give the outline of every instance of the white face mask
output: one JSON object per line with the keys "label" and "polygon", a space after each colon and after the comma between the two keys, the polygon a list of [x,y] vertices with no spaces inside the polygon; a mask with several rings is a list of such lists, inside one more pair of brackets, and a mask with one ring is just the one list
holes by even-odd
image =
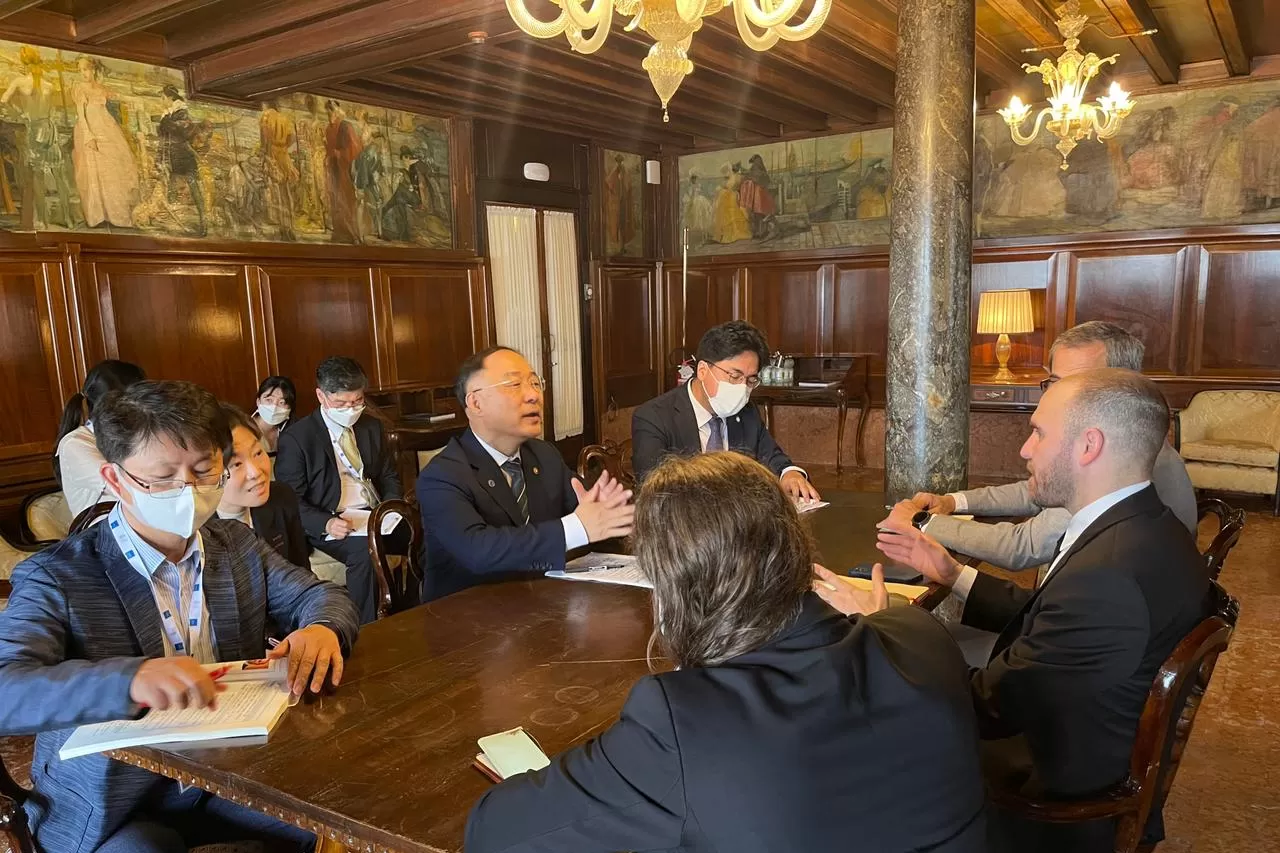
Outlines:
{"label": "white face mask", "polygon": [[288,406],[271,404],[259,404],[257,408],[257,413],[267,425],[275,426],[280,424],[287,420],[292,410]]}
{"label": "white face mask", "polygon": [[360,418],[365,410],[365,406],[360,406],[353,408],[338,409],[326,407],[325,414],[331,421],[340,426],[348,428],[352,427]]}
{"label": "white face mask", "polygon": [[[716,395],[707,394],[712,411],[721,418],[728,418],[737,414],[745,407],[750,395],[750,390],[745,382],[740,384],[734,384],[719,378]],[[703,382],[703,389],[706,394],[706,386]]]}
{"label": "white face mask", "polygon": [[185,487],[177,497],[169,499],[161,499],[142,490],[127,486],[132,498],[131,511],[142,522],[152,528],[188,539],[215,514],[223,494],[222,488],[205,492],[197,492],[190,486]]}

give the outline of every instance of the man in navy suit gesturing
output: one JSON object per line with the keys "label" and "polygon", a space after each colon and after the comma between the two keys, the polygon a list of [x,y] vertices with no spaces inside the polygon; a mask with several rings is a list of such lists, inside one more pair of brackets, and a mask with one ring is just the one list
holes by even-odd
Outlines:
{"label": "man in navy suit gesturing", "polygon": [[630,502],[631,493],[605,473],[590,491],[574,478],[556,447],[538,437],[542,430],[543,382],[520,353],[507,347],[493,347],[470,356],[460,368],[455,391],[469,421],[469,429],[449,443],[421,472],[416,486],[426,534],[426,567],[423,584],[423,600],[433,600],[480,583],[528,577],[564,567],[566,550],[630,533],[634,510]]}

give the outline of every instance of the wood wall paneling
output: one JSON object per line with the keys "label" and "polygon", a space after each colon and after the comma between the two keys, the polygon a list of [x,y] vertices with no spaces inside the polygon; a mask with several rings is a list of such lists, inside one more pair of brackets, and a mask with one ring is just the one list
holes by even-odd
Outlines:
{"label": "wood wall paneling", "polygon": [[830,338],[827,329],[833,289],[831,267],[825,264],[789,264],[784,266],[754,266],[750,268],[747,283],[747,308],[746,319],[762,330],[771,350],[791,355],[810,355],[824,352],[824,345]]}
{"label": "wood wall paneling", "polygon": [[[1044,254],[1030,258],[1016,257],[1005,259],[974,260],[972,275],[971,328],[976,330],[981,293],[996,290],[1029,289],[1032,293],[1033,312],[1036,318],[1036,328],[1031,334],[1011,335],[1012,351],[1009,364],[1014,367],[1041,367],[1047,361],[1045,316],[1048,291],[1052,288],[1054,271],[1053,254]],[[972,340],[971,363],[975,365],[998,365],[995,350],[997,336],[979,335],[975,333]]]}
{"label": "wood wall paneling", "polygon": [[183,263],[166,260],[127,262],[89,260],[81,265],[83,280],[96,291],[105,355],[140,364],[150,378],[197,381],[220,398],[247,404],[266,367],[265,349],[256,348],[254,328],[260,306],[251,290],[244,265]]}
{"label": "wood wall paneling", "polygon": [[869,368],[873,374],[884,374],[887,350],[889,270],[886,262],[878,262],[871,265],[856,263],[834,263],[834,294],[832,302],[832,332],[830,353],[873,353]]}
{"label": "wood wall paneling", "polygon": [[1184,246],[1160,246],[1148,249],[1111,252],[1092,250],[1072,253],[1069,279],[1071,291],[1067,300],[1066,313],[1057,327],[1064,329],[1088,320],[1104,320],[1118,324],[1142,339],[1146,345],[1144,371],[1156,374],[1173,374],[1179,371],[1183,304],[1182,297],[1188,249]]}
{"label": "wood wall paneling", "polygon": [[[665,287],[664,300],[666,324],[664,331],[662,353],[665,362],[676,349],[684,349],[687,355],[693,355],[701,337],[710,327],[738,317],[738,292],[739,270],[732,268],[715,267],[702,269],[690,268],[687,283],[683,279],[681,266],[677,264],[665,268]],[[669,381],[674,382],[671,363],[665,365]]]}
{"label": "wood wall paneling", "polygon": [[477,269],[442,269],[427,271],[382,269],[381,276],[384,304],[389,316],[385,326],[389,329],[390,385],[447,386],[454,382],[458,367],[467,356],[486,346],[487,308]]}
{"label": "wood wall paneling", "polygon": [[659,308],[654,269],[646,267],[610,267],[600,266],[597,275],[594,328],[602,330],[594,339],[598,418],[608,409],[635,406],[655,396],[661,388],[664,357],[658,352],[659,342],[658,324]]}
{"label": "wood wall paneling", "polygon": [[317,365],[327,356],[342,355],[357,359],[376,387],[390,386],[392,381],[379,355],[379,342],[375,335],[374,273],[368,268],[350,267],[344,268],[264,266],[260,272],[271,315],[269,338],[272,370],[293,380],[298,389],[298,412],[303,415],[315,409],[314,376]]}
{"label": "wood wall paneling", "polygon": [[1207,246],[1202,249],[1197,272],[1192,348],[1192,373],[1205,375],[1273,376],[1280,372],[1280,244],[1256,250],[1240,248]]}

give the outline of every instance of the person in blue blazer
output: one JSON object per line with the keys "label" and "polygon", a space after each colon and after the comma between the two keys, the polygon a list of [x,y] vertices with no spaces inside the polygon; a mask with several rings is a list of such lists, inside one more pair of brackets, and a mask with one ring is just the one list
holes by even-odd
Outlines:
{"label": "person in blue blazer", "polygon": [[470,356],[460,368],[455,391],[468,419],[469,429],[453,440],[420,472],[416,488],[424,525],[426,553],[422,597],[427,602],[480,583],[522,579],[564,567],[566,550],[630,533],[633,514],[631,493],[605,473],[590,491],[575,479],[555,446],[542,440],[543,382],[519,352],[499,345]]}
{"label": "person in blue blazer", "polygon": [[[232,443],[226,418],[213,394],[187,382],[142,382],[108,397],[95,411],[95,439],[104,459],[102,476],[117,505],[104,521],[17,565],[8,606],[0,616],[0,736],[36,734],[31,796],[24,806],[38,848],[46,853],[164,853],[212,843],[259,840],[273,850],[311,850],[312,835],[214,796],[98,754],[62,761],[58,751],[77,725],[140,718],[150,709],[199,708],[215,703],[218,688],[200,664],[268,657],[289,657],[291,690],[298,693],[337,683],[358,631],[358,616],[345,591],[292,564],[242,523],[214,518],[224,485],[223,449]],[[270,654],[265,647],[268,618],[286,635]]]}

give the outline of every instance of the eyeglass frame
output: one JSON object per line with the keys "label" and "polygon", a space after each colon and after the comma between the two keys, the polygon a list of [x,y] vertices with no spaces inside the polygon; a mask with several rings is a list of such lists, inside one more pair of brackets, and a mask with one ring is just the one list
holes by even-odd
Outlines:
{"label": "eyeglass frame", "polygon": [[[197,479],[195,483],[177,479],[162,479],[146,482],[130,472],[121,465],[117,464],[116,468],[151,496],[161,500],[177,499],[186,488],[190,488],[196,493],[207,494],[224,487],[228,477],[228,473],[224,466],[220,473],[216,475],[211,474]],[[181,484],[166,491],[152,491],[158,486],[163,484]],[[217,482],[211,482],[216,476]]]}
{"label": "eyeglass frame", "polygon": [[[467,393],[469,394],[493,388],[505,388],[523,389],[527,383],[538,393],[545,393],[549,383],[536,373],[530,373],[519,379],[511,378],[495,383],[470,389]],[[537,385],[531,385],[530,380],[536,381]]]}
{"label": "eyeglass frame", "polygon": [[748,375],[737,370],[724,367],[715,362],[709,361],[704,361],[709,365],[723,372],[728,378],[731,384],[741,384],[745,383],[749,389],[753,390],[757,388],[761,385],[761,380],[758,373],[753,375]]}
{"label": "eyeglass frame", "polygon": [[1042,392],[1046,392],[1052,385],[1061,380],[1061,377],[1051,375],[1047,378],[1041,380],[1039,386]]}

